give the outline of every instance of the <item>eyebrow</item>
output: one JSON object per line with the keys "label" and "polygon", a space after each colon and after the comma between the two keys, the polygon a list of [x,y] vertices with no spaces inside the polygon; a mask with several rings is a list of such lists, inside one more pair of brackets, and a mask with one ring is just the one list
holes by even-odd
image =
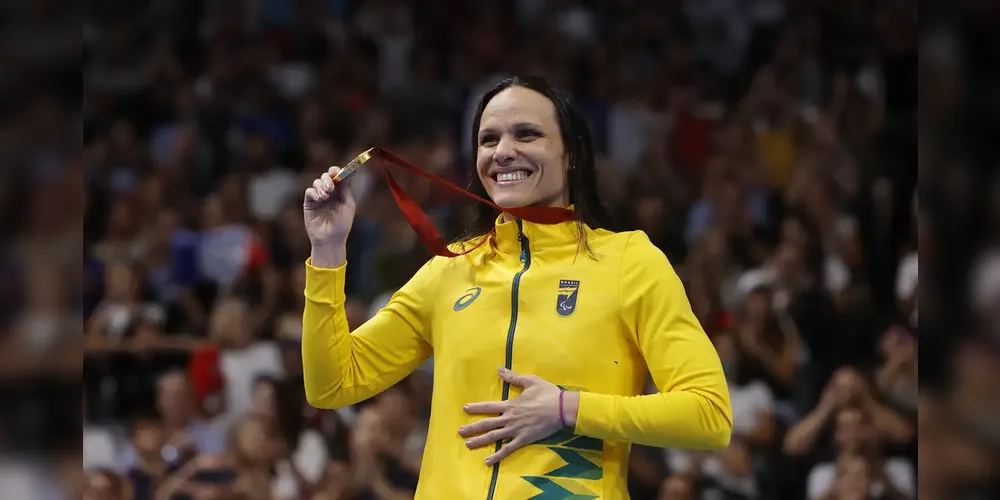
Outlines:
{"label": "eyebrow", "polygon": [[[517,122],[510,127],[517,131],[528,129],[539,131],[542,129],[541,125],[531,122]],[[487,127],[489,128],[484,128],[479,131],[480,135],[488,133],[497,133],[496,129],[492,127]]]}

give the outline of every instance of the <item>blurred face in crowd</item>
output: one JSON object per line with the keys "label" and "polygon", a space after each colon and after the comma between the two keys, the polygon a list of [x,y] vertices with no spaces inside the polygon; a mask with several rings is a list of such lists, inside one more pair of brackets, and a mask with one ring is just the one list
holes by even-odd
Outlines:
{"label": "blurred face in crowd", "polygon": [[90,474],[87,478],[84,489],[83,500],[118,500],[123,498],[122,485],[121,480],[109,472],[104,471],[101,471]]}
{"label": "blurred face in crowd", "polygon": [[870,470],[868,462],[864,458],[856,457],[852,457],[841,460],[838,466],[838,474],[836,486],[839,500],[864,500],[869,498],[870,483]]}
{"label": "blurred face in crowd", "polygon": [[665,205],[662,198],[654,196],[645,196],[639,200],[636,211],[638,226],[647,233],[659,233],[663,228],[663,221],[665,217]]}
{"label": "blurred face in crowd", "polygon": [[155,229],[150,236],[150,243],[156,250],[163,251],[169,251],[171,239],[177,229],[180,225],[180,221],[177,212],[171,209],[164,209],[157,214],[156,218]]}
{"label": "blurred face in crowd", "polygon": [[411,403],[407,396],[402,390],[395,389],[382,393],[378,399],[378,412],[390,428],[397,431],[403,431],[407,430],[411,415]]}
{"label": "blurred face in crowd", "polygon": [[544,206],[566,206],[568,202],[566,152],[553,103],[543,95],[530,89],[515,86],[499,92],[486,104],[481,119],[478,139],[477,170],[481,183],[494,202],[503,207]]}
{"label": "blurred face in crowd", "polygon": [[694,500],[694,486],[692,481],[687,477],[674,474],[665,479],[661,485],[659,492],[659,500]]}
{"label": "blurred face in crowd", "polygon": [[742,188],[739,183],[734,180],[729,179],[721,184],[719,192],[719,207],[722,212],[729,214],[733,214],[746,209],[743,203]]}
{"label": "blurred face in crowd", "polygon": [[248,137],[244,146],[244,158],[250,168],[255,169],[261,169],[269,167],[271,155],[271,147],[268,138],[261,134],[256,134]]}
{"label": "blurred face in crowd", "polygon": [[223,203],[221,198],[215,194],[206,198],[202,208],[202,218],[204,227],[209,228],[220,226],[226,222]]}
{"label": "blurred face in crowd", "polygon": [[850,455],[856,455],[862,452],[866,446],[874,439],[874,430],[871,423],[861,411],[855,408],[842,409],[837,415],[834,436],[835,443],[839,450]]}
{"label": "blurred face in crowd", "polygon": [[237,454],[249,462],[256,463],[266,462],[272,458],[272,451],[271,430],[269,424],[262,418],[246,418],[237,427],[235,443]]}
{"label": "blurred face in crowd", "polygon": [[776,261],[779,279],[787,286],[794,286],[801,276],[802,257],[801,250],[797,247],[791,244],[786,243],[781,245],[777,250]]}
{"label": "blurred face in crowd", "polygon": [[308,159],[311,165],[317,168],[327,168],[337,162],[338,157],[338,153],[332,142],[326,139],[316,139],[309,142],[308,151]]}
{"label": "blurred face in crowd", "polygon": [[765,289],[758,289],[753,291],[748,295],[745,306],[746,320],[758,324],[762,324],[767,317],[771,309],[771,299],[770,292]]}
{"label": "blurred face in crowd", "polygon": [[252,409],[253,413],[272,417],[276,417],[276,389],[273,383],[269,381],[261,381],[256,384],[254,394]]}
{"label": "blurred face in crowd", "polygon": [[112,239],[129,237],[135,227],[135,211],[132,206],[126,199],[119,198],[114,201],[109,217],[109,225],[108,232]]}
{"label": "blurred face in crowd", "polygon": [[107,298],[113,301],[126,301],[135,297],[138,291],[138,287],[131,268],[125,263],[118,262],[113,264],[108,268],[106,276],[107,289],[106,294]]}
{"label": "blurred face in crowd", "polygon": [[132,440],[133,445],[140,456],[149,457],[154,457],[160,454],[161,450],[165,443],[165,438],[162,426],[156,420],[144,420],[136,423],[133,429]]}
{"label": "blurred face in crowd", "polygon": [[165,421],[172,425],[183,425],[189,419],[191,404],[191,393],[188,379],[184,374],[177,372],[172,372],[161,377],[158,382],[157,393],[157,410],[163,417]]}
{"label": "blurred face in crowd", "polygon": [[787,217],[782,221],[781,232],[782,241],[796,246],[800,248],[806,248],[809,242],[809,237],[805,229],[802,225],[799,220],[794,217]]}
{"label": "blurred face in crowd", "polygon": [[856,268],[862,264],[863,252],[860,236],[856,223],[853,221],[844,221],[838,231],[837,239],[838,253],[849,267]]}
{"label": "blurred face in crowd", "polygon": [[248,345],[252,342],[253,336],[247,319],[248,307],[244,301],[233,299],[219,304],[213,314],[211,324],[211,338],[225,347],[243,347]]}

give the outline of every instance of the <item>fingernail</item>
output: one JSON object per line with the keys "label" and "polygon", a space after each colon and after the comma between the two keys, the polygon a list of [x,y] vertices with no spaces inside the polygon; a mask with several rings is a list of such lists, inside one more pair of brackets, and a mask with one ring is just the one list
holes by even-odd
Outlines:
{"label": "fingernail", "polygon": [[485,463],[487,466],[491,466],[492,465],[490,460],[486,458]]}
{"label": "fingernail", "polygon": [[507,368],[503,367],[499,367],[498,371],[501,373],[506,373],[508,371]]}
{"label": "fingernail", "polygon": [[331,189],[332,187],[331,183],[329,182],[325,182],[325,188],[327,189]]}
{"label": "fingernail", "polygon": [[471,440],[467,440],[465,443],[467,447],[471,447]]}

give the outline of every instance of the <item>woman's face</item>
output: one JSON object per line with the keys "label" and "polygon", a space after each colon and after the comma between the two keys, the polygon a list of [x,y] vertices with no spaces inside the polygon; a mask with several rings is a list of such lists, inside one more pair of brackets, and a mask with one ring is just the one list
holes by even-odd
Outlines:
{"label": "woman's face", "polygon": [[270,451],[271,453],[269,430],[266,423],[258,419],[249,419],[242,423],[237,433],[237,444],[240,454],[252,461],[257,462],[265,461],[271,458]]}
{"label": "woman's face", "polygon": [[790,217],[783,220],[781,229],[783,241],[801,247],[805,247],[808,238],[804,229],[800,223],[795,219]]}
{"label": "woman's face", "polygon": [[478,138],[477,173],[486,191],[496,204],[504,207],[543,206],[568,206],[568,196],[566,152],[553,103],[543,95],[527,88],[515,86],[504,90],[494,96],[485,107],[481,118]]}
{"label": "woman's face", "polygon": [[217,306],[218,309],[213,313],[217,316],[213,321],[213,328],[212,337],[218,340],[224,340],[236,346],[243,346],[248,344],[252,341],[253,335],[247,316],[248,312],[247,307],[244,303],[235,301],[221,304]]}
{"label": "woman's face", "polygon": [[126,300],[133,297],[137,291],[134,274],[128,265],[121,263],[114,263],[107,271],[107,275],[106,279],[107,285],[107,295],[114,300]]}
{"label": "woman's face", "polygon": [[276,397],[274,384],[267,382],[261,382],[256,385],[253,400],[253,412],[263,415],[274,417],[276,404],[275,399]]}

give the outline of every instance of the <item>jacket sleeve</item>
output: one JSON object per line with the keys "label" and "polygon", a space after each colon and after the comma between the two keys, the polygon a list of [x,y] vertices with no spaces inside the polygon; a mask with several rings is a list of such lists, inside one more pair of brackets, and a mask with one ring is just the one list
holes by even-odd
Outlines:
{"label": "jacket sleeve", "polygon": [[615,442],[626,442],[651,446],[699,449],[720,449],[728,446],[732,430],[732,412],[729,391],[718,354],[693,313],[682,283],[664,254],[652,244],[644,233],[638,232],[630,236],[623,257],[620,280],[620,307],[627,330],[640,351],[659,391],[655,394],[638,396],[620,396],[583,392],[580,396],[575,432],[579,434]]}
{"label": "jacket sleeve", "polygon": [[350,333],[345,309],[346,297],[344,290],[346,265],[332,269],[315,268],[306,260],[305,303],[303,314],[302,345],[303,376],[307,402],[317,408],[341,408],[372,397],[404,378],[432,354],[429,330],[430,305],[433,301],[434,261],[427,263],[399,290],[394,294],[386,306],[354,331]]}

